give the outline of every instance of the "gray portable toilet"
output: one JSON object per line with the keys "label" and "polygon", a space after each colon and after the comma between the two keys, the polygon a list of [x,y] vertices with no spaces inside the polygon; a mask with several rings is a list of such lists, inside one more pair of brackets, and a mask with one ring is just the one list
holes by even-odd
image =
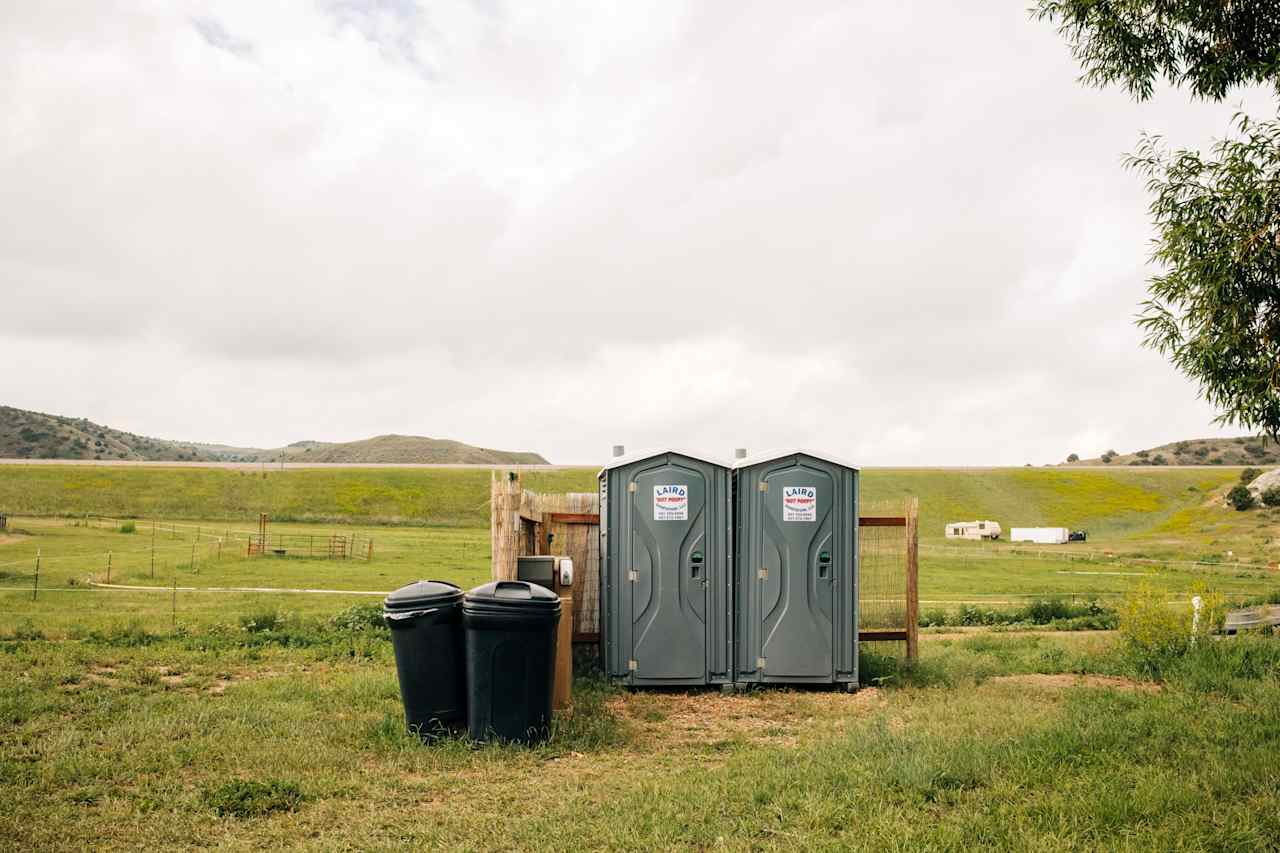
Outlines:
{"label": "gray portable toilet", "polygon": [[857,685],[858,468],[828,455],[798,448],[745,457],[734,462],[736,646],[734,680],[743,683],[804,683]]}
{"label": "gray portable toilet", "polygon": [[631,686],[726,684],[731,682],[732,593],[730,475],[725,463],[700,454],[670,449],[615,457],[599,475],[601,582],[600,625],[603,666],[608,677]]}

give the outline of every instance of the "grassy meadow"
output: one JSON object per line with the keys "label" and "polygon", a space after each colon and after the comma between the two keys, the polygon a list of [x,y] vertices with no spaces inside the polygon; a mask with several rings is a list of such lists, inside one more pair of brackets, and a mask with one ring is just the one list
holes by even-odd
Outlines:
{"label": "grassy meadow", "polygon": [[[855,695],[815,690],[624,692],[599,680],[589,651],[580,655],[573,710],[558,717],[550,742],[533,748],[470,745],[454,737],[427,746],[404,733],[389,636],[379,622],[377,592],[426,576],[472,586],[488,576],[487,471],[359,469],[245,473],[212,469],[44,468],[0,467],[0,511],[10,512],[10,531],[0,539],[0,803],[0,849],[135,849],[139,847],[458,849],[1266,849],[1280,834],[1280,640],[1255,636],[1209,643],[1156,661],[1138,657],[1117,633],[937,629],[922,635],[922,660],[912,668],[864,650],[862,691]],[[1117,603],[1142,580],[1180,607],[1195,588],[1258,598],[1277,593],[1277,511],[1235,513],[1217,500],[1239,473],[1223,468],[1146,470],[1069,469],[867,470],[862,485],[868,508],[921,496],[921,611],[981,603],[1010,608],[1047,595]],[[367,531],[375,542],[372,562],[304,556],[245,558],[245,537],[261,510],[273,514],[272,531],[322,539],[332,532]],[[1089,543],[1055,548],[944,541],[944,522],[974,518],[1088,528]],[[594,471],[526,474],[528,486],[548,491],[593,489]],[[139,517],[132,531],[76,523],[85,513]],[[211,586],[331,589],[341,594],[205,591]],[[41,554],[40,597],[31,599],[36,550]],[[108,550],[113,590],[89,586],[105,582]]]}

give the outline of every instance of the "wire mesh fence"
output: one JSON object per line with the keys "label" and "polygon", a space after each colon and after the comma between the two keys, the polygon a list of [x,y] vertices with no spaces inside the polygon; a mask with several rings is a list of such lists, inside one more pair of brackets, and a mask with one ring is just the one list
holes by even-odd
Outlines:
{"label": "wire mesh fence", "polygon": [[[860,516],[891,519],[903,518],[903,525],[881,526],[859,526],[859,632],[907,631],[913,628],[908,617],[908,582],[909,562],[907,529],[905,522],[907,507],[903,501],[865,502],[860,508]],[[875,640],[862,643],[877,654],[898,655],[907,652],[907,642],[903,640]]]}

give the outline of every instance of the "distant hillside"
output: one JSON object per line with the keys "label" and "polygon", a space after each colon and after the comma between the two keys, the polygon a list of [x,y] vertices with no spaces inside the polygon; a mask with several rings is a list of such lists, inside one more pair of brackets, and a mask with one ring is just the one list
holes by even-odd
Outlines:
{"label": "distant hillside", "polygon": [[0,458],[154,461],[211,461],[230,462],[297,461],[337,463],[438,464],[546,464],[546,460],[538,454],[478,448],[456,441],[415,436],[386,435],[360,441],[341,443],[299,441],[284,448],[266,449],[167,440],[142,436],[101,425],[85,419],[54,415],[0,406]]}
{"label": "distant hillside", "polygon": [[1099,465],[1108,464],[1113,466],[1134,465],[1242,465],[1264,466],[1280,464],[1280,446],[1265,437],[1242,436],[1231,438],[1211,438],[1184,440],[1130,453],[1110,451],[1099,457],[1069,461],[1064,465]]}
{"label": "distant hillside", "polygon": [[263,460],[279,459],[282,452],[286,461],[297,461],[333,463],[506,464],[546,464],[546,460],[537,453],[503,451],[472,446],[456,441],[415,436],[384,435],[364,440],[342,443],[329,443],[310,441],[294,443],[281,451],[264,451]]}

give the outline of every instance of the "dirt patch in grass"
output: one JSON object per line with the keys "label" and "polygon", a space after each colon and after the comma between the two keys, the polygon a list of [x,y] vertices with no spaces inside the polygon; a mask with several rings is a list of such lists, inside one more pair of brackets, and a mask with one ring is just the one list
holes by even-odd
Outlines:
{"label": "dirt patch in grass", "polygon": [[636,745],[642,751],[698,748],[714,751],[745,742],[790,747],[798,744],[801,732],[842,728],[845,719],[863,716],[882,703],[877,689],[868,688],[852,695],[835,691],[760,690],[744,694],[723,694],[717,691],[683,692],[648,691],[620,696],[610,702],[610,709],[629,723],[637,734]]}
{"label": "dirt patch in grass", "polygon": [[987,679],[987,684],[1010,684],[1055,689],[1074,687],[1106,688],[1147,693],[1159,693],[1162,686],[1149,682],[1140,682],[1121,677],[1096,675],[1064,674],[1029,674],[1000,676]]}

